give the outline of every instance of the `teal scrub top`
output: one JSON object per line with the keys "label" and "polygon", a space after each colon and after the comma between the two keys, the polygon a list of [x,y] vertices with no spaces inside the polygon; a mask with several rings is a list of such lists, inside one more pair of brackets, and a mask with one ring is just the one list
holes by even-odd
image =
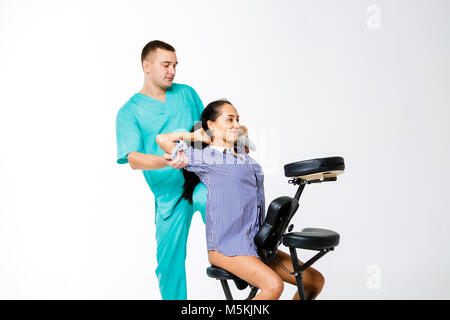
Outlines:
{"label": "teal scrub top", "polygon": [[[200,120],[200,116],[203,109],[203,103],[193,88],[187,85],[173,83],[166,91],[165,103],[143,94],[137,93],[118,110],[116,121],[117,149],[117,163],[121,164],[128,163],[127,156],[132,151],[148,154],[161,155],[165,153],[156,142],[156,135],[162,133],[190,131],[195,122]],[[183,190],[184,178],[181,171],[168,166],[163,168],[154,170],[143,170],[144,177],[155,197],[155,208],[164,219],[171,215],[173,209]]]}

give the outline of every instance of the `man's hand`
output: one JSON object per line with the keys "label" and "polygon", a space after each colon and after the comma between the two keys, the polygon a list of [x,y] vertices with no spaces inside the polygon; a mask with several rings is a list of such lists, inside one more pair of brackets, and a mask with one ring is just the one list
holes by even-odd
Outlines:
{"label": "man's hand", "polygon": [[167,161],[167,165],[172,167],[175,169],[180,169],[185,167],[188,163],[188,159],[186,155],[180,150],[179,152],[178,150],[177,157],[173,160],[171,160],[171,155],[167,153],[165,153],[162,157]]}

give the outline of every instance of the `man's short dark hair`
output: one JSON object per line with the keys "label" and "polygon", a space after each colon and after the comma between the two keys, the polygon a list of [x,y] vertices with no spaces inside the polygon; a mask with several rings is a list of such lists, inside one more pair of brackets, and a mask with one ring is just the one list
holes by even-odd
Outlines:
{"label": "man's short dark hair", "polygon": [[158,40],[153,40],[146,44],[143,49],[141,55],[141,63],[143,63],[143,62],[149,54],[157,50],[157,49],[161,49],[169,51],[175,52],[175,50],[173,46],[162,41]]}

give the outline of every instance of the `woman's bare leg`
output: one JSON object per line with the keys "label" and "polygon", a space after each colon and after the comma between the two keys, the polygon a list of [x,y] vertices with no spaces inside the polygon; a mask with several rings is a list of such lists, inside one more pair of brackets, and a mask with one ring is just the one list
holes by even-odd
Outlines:
{"label": "woman's bare leg", "polygon": [[[303,282],[305,290],[305,294],[308,299],[314,300],[321,291],[324,285],[325,280],[323,276],[320,272],[313,268],[309,266],[303,273]],[[292,284],[296,286],[296,280],[294,275],[287,273],[275,259],[270,263],[270,267],[280,276],[280,278],[284,281]],[[278,258],[288,271],[293,271],[293,267],[291,257],[290,255],[280,250],[278,250],[277,254]],[[298,291],[293,298],[294,300],[298,300],[299,296]],[[299,261],[300,265],[303,265],[303,262]]]}
{"label": "woman's bare leg", "polygon": [[209,262],[213,265],[226,270],[230,272],[254,286],[260,289],[260,292],[252,300],[275,300],[279,298],[283,292],[284,286],[283,281],[272,269],[257,258],[253,256],[226,256],[216,251],[209,251],[208,256]]}

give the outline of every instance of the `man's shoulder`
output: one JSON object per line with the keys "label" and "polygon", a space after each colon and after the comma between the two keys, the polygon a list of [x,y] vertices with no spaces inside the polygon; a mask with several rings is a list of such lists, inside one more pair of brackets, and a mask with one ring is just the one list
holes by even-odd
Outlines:
{"label": "man's shoulder", "polygon": [[140,104],[141,103],[142,103],[144,95],[143,95],[139,93],[135,93],[126,101],[122,107],[123,108],[134,108]]}
{"label": "man's shoulder", "polygon": [[118,111],[118,115],[127,113],[130,114],[134,114],[134,113],[133,109],[136,108],[137,104],[133,99],[135,95],[134,95],[129,99],[120,107]]}

